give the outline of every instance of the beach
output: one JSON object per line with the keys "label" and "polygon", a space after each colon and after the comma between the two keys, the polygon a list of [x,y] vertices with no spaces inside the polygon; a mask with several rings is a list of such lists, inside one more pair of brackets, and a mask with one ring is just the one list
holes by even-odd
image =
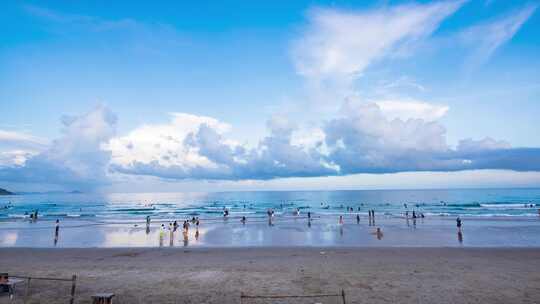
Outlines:
{"label": "beach", "polygon": [[[450,191],[314,192],[275,192],[200,194],[127,194],[98,197],[78,194],[60,195],[22,195],[4,199],[5,208],[0,215],[0,272],[22,276],[63,278],[69,281],[45,281],[32,279],[27,303],[68,303],[72,276],[77,275],[76,303],[90,303],[93,293],[115,292],[115,303],[240,303],[240,295],[293,295],[338,294],[345,290],[347,303],[537,303],[540,297],[540,218],[536,209],[540,201],[540,190],[485,190],[471,191]],[[339,303],[340,298],[302,298],[265,300],[249,298],[242,303]],[[23,303],[25,288],[23,283],[16,291],[13,302],[5,296],[0,297],[1,303]],[[171,235],[170,224],[177,220],[180,227]],[[183,231],[184,220],[190,222],[189,230]],[[461,218],[462,227],[458,230],[456,218]],[[38,209],[38,220],[30,218]],[[54,231],[59,219],[57,237]],[[408,198],[409,203],[403,203],[402,197]],[[368,215],[375,210],[374,218]]]}
{"label": "beach", "polygon": [[[115,303],[240,303],[240,292],[252,295],[269,294],[297,295],[306,294],[333,293],[344,289],[349,303],[537,303],[540,298],[540,250],[531,248],[355,248],[213,248],[185,249],[178,248],[54,249],[0,248],[0,269],[13,274],[72,278],[73,273],[77,275],[76,303],[90,303],[90,295],[100,292],[112,292],[116,294]],[[70,284],[34,281],[30,292],[32,303],[67,303]],[[293,301],[278,303],[337,303],[335,299],[312,299],[311,302]],[[12,303],[22,303],[22,287]],[[259,300],[247,301],[243,303],[269,303]],[[8,303],[7,297],[0,297],[0,303]]]}

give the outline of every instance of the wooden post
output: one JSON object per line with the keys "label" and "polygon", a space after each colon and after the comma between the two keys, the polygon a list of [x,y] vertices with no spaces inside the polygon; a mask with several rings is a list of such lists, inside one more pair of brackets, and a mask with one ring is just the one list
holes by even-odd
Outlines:
{"label": "wooden post", "polygon": [[71,293],[70,304],[73,304],[74,302],[75,293],[76,285],[76,275],[73,275],[72,278],[72,284]]}
{"label": "wooden post", "polygon": [[26,288],[25,289],[24,304],[26,304],[28,300],[29,294],[30,285],[31,281],[31,277],[28,277],[27,280]]}
{"label": "wooden post", "polygon": [[346,304],[345,292],[343,288],[342,290],[342,294],[341,292],[343,303],[344,304]]}

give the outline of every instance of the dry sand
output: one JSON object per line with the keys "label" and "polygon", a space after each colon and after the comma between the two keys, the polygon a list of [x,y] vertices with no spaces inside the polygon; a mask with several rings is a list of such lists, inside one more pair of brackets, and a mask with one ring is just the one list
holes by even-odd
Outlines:
{"label": "dry sand", "polygon": [[[76,303],[90,303],[90,294],[108,291],[116,293],[115,303],[240,303],[240,293],[259,294],[303,294],[336,292],[343,288],[346,292],[348,303],[540,303],[540,249],[477,249],[443,248],[373,248],[369,249],[335,248],[256,248],[221,249],[0,249],[0,271],[23,275],[62,277],[78,274]],[[56,283],[32,281],[30,303],[68,303],[69,283]],[[265,301],[249,300],[243,303],[340,303],[333,299],[312,299],[308,301],[284,300]],[[22,285],[12,303],[22,303],[24,290]],[[9,303],[7,296],[0,296],[0,303]]]}

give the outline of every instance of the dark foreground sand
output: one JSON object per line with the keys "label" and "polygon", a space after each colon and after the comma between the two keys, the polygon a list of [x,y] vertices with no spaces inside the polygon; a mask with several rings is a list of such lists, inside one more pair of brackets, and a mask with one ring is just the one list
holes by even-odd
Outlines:
{"label": "dark foreground sand", "polygon": [[[540,249],[378,248],[367,249],[271,248],[208,249],[135,249],[0,249],[0,272],[41,276],[70,277],[75,273],[79,277],[76,303],[89,303],[91,293],[110,291],[116,293],[115,303],[240,303],[241,291],[251,294],[304,294],[339,291],[342,287],[347,295],[348,303],[540,303]],[[56,284],[36,281],[31,284],[31,303],[68,303],[69,284],[62,283]],[[269,302],[250,300],[243,303],[340,303],[333,299],[311,299],[310,301],[276,300]],[[22,286],[13,303],[22,303],[24,291]],[[0,303],[9,303],[8,298],[1,295]]]}

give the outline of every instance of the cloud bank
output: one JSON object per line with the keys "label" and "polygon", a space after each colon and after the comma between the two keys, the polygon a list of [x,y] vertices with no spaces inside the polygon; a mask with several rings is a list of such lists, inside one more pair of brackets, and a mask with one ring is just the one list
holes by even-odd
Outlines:
{"label": "cloud bank", "polygon": [[[282,117],[272,119],[267,123],[268,133],[254,148],[226,137],[230,126],[212,118],[183,114],[172,114],[171,123],[157,126],[145,126],[133,131],[129,137],[112,140],[124,142],[130,153],[124,157],[130,161],[116,161],[112,166],[113,171],[125,174],[154,176],[171,179],[261,180],[286,177],[306,177],[344,175],[360,173],[388,173],[418,171],[452,171],[482,169],[504,169],[520,171],[540,171],[540,148],[512,148],[507,142],[486,138],[479,140],[463,139],[455,149],[446,143],[446,130],[439,122],[413,118],[405,120],[398,118],[388,119],[377,103],[348,102],[344,106],[339,116],[323,123],[310,141],[306,139],[304,144],[296,143],[292,140],[299,128]],[[150,157],[136,147],[157,148]],[[165,142],[172,142],[171,149],[162,149]],[[112,144],[113,156],[118,153]],[[141,135],[149,130],[153,130],[147,136]]]}
{"label": "cloud bank", "polygon": [[103,184],[108,182],[107,172],[111,156],[110,151],[105,150],[103,145],[109,141],[115,134],[116,122],[116,117],[110,110],[102,105],[87,113],[79,116],[64,116],[61,121],[63,126],[62,137],[52,142],[44,151],[30,157],[22,164],[0,168],[0,180],[15,182],[46,183],[51,184],[73,185],[79,188],[91,187]]}
{"label": "cloud bank", "polygon": [[418,171],[452,171],[482,169],[502,169],[518,171],[540,171],[540,148],[512,148],[507,142],[488,138],[479,140],[467,139],[461,140],[455,149],[446,143],[446,130],[439,122],[415,118],[404,119],[387,117],[377,103],[347,101],[339,114],[308,133],[283,117],[274,117],[267,122],[268,134],[254,146],[240,143],[227,136],[231,126],[214,118],[182,113],[173,113],[168,123],[140,126],[124,136],[115,137],[116,117],[108,108],[101,106],[83,115],[62,118],[62,137],[54,141],[43,151],[26,159],[23,164],[0,167],[0,181],[25,182],[70,185],[79,188],[91,188],[110,182],[112,176],[123,175],[135,176],[140,175],[176,180],[192,179],[215,180],[263,180],[288,177],[303,177],[336,176],[360,173],[388,173]]}

